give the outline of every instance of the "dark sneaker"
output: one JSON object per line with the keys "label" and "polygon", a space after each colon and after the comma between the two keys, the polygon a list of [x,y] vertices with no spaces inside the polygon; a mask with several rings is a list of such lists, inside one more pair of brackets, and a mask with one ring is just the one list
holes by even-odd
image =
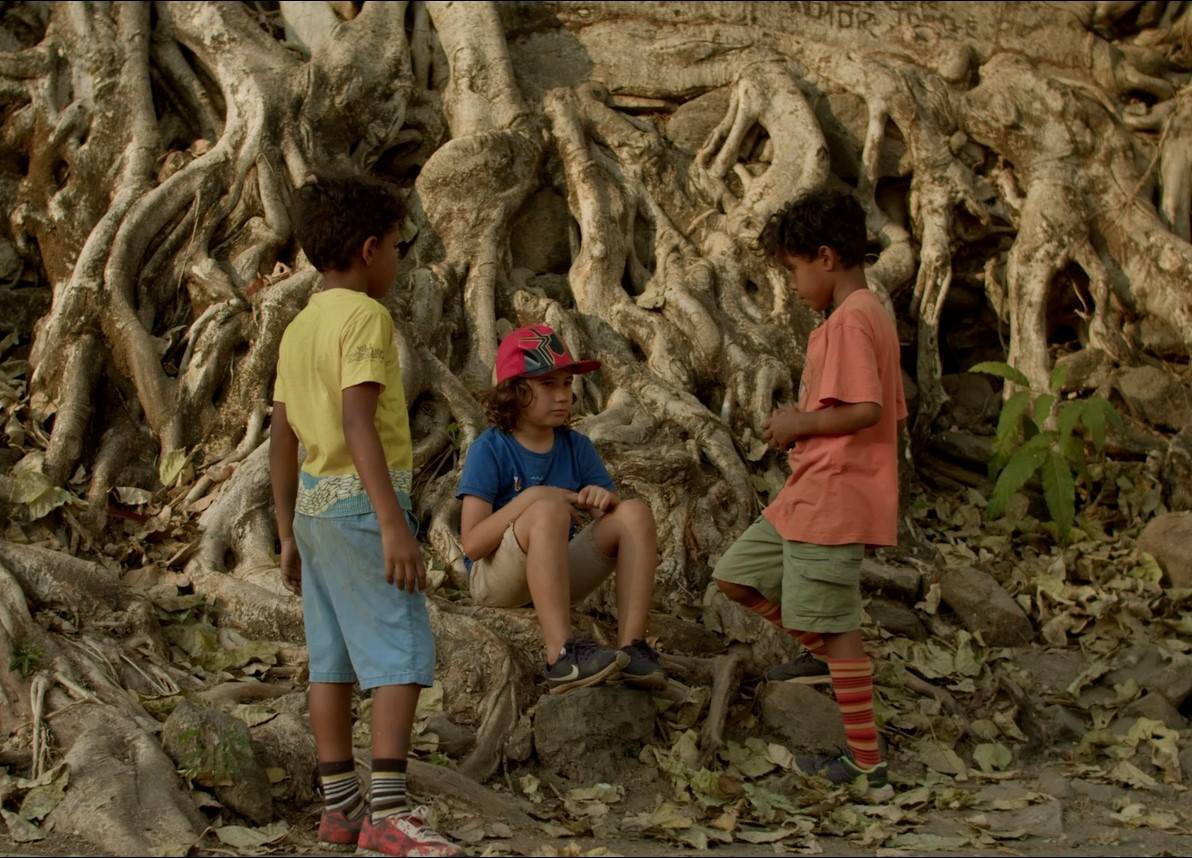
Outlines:
{"label": "dark sneaker", "polygon": [[856,764],[848,754],[842,754],[836,757],[812,755],[800,756],[796,758],[796,766],[805,774],[822,776],[834,785],[845,785],[853,783],[858,777],[866,777],[870,789],[879,789],[888,786],[888,767],[885,761],[867,769]]}
{"label": "dark sneaker", "polygon": [[591,686],[615,678],[631,659],[625,652],[598,646],[595,642],[585,639],[572,639],[565,644],[557,661],[546,669],[545,675],[552,694],[560,694],[573,689]]}
{"label": "dark sneaker", "polygon": [[367,810],[362,809],[361,813],[354,818],[350,818],[341,811],[324,811],[321,816],[317,834],[318,841],[333,847],[356,847]]}
{"label": "dark sneaker", "polygon": [[620,651],[629,657],[628,664],[621,669],[621,677],[624,681],[637,687],[655,690],[663,690],[668,686],[666,675],[658,660],[658,654],[643,640],[638,639],[620,649]]}
{"label": "dark sneaker", "polygon": [[797,659],[769,668],[765,673],[765,679],[769,681],[787,681],[796,684],[808,685],[831,684],[831,678],[829,668],[827,664],[809,653],[803,653]]}

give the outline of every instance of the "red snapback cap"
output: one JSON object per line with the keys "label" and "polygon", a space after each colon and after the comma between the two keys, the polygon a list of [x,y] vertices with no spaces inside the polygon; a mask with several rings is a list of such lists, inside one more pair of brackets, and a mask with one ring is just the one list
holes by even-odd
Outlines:
{"label": "red snapback cap", "polygon": [[547,325],[532,325],[516,329],[505,336],[499,344],[494,369],[494,385],[516,378],[539,376],[564,369],[576,374],[583,374],[599,369],[602,363],[595,360],[575,361],[555,331]]}

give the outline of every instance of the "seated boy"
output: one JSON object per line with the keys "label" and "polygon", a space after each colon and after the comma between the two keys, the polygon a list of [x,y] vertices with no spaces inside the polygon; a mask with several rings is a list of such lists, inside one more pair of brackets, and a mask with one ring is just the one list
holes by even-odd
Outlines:
{"label": "seated boy", "polygon": [[[543,324],[511,331],[500,343],[494,370],[494,387],[484,397],[491,428],[474,441],[467,453],[456,496],[463,498],[460,538],[470,571],[470,589],[474,604],[497,607],[533,605],[542,628],[546,659],[545,676],[553,694],[614,679],[619,675],[631,684],[654,689],[665,687],[666,679],[656,654],[644,640],[657,562],[656,527],[649,507],[639,500],[621,500],[591,440],[566,426],[571,414],[573,376],[599,369],[598,361],[574,361],[555,332]],[[614,651],[572,636],[569,607],[594,591],[615,570],[620,650]],[[594,521],[576,531],[579,510],[590,512]]]}

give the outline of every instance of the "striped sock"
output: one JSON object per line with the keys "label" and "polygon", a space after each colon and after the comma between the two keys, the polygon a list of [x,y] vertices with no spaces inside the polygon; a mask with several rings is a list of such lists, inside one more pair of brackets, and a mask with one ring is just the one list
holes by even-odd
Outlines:
{"label": "striped sock", "polygon": [[873,704],[873,662],[867,657],[858,659],[827,659],[834,693],[842,716],[846,740],[855,762],[858,766],[867,769],[881,762]]}
{"label": "striped sock", "polygon": [[823,638],[817,633],[786,628],[782,622],[780,606],[768,600],[754,589],[755,596],[745,601],[740,602],[743,606],[759,615],[783,631],[801,642],[809,653],[823,658]]}
{"label": "striped sock", "polygon": [[318,772],[325,803],[325,811],[329,813],[342,812],[348,819],[354,819],[362,813],[364,808],[364,801],[355,772],[355,765],[352,759],[327,763],[322,762],[318,763]]}
{"label": "striped sock", "polygon": [[374,823],[385,817],[408,810],[406,791],[406,774],[407,762],[403,759],[378,759],[373,760],[370,790],[370,802],[371,818]]}

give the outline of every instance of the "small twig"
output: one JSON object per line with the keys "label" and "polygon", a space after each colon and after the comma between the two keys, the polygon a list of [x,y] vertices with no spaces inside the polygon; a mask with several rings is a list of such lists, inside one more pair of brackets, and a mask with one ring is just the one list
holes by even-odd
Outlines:
{"label": "small twig", "polygon": [[953,696],[946,690],[927,682],[909,671],[905,673],[905,683],[908,688],[920,694],[933,698],[951,713],[956,714],[960,713],[960,708]]}

